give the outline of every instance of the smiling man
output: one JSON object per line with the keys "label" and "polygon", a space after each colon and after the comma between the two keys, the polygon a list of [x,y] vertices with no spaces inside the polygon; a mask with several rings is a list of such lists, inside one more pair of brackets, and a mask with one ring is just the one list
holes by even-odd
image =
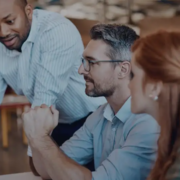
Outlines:
{"label": "smiling man", "polygon": [[[24,128],[30,143],[32,150],[34,164],[37,171],[44,179],[63,180],[67,180],[71,179],[76,180],[145,180],[153,166],[156,159],[157,144],[157,140],[159,136],[159,128],[155,120],[151,117],[145,114],[135,115],[131,113],[131,103],[130,92],[128,86],[131,76],[131,46],[138,37],[134,31],[127,26],[99,24],[94,26],[91,30],[91,40],[83,53],[82,64],[79,69],[79,73],[84,76],[86,83],[86,95],[96,97],[103,96],[107,99],[108,103],[101,106],[91,115],[87,119],[84,125],[75,133],[71,139],[67,141],[59,148],[52,140],[49,135],[51,131],[57,124],[58,111],[53,107],[50,109],[45,105],[23,114]],[[86,164],[92,160],[94,158],[95,167],[95,171],[91,171],[81,165]]]}
{"label": "smiling man", "polygon": [[[32,104],[32,108],[45,104],[48,106],[54,105],[59,112],[59,123],[56,129],[53,131],[52,136],[58,145],[61,145],[65,140],[69,139],[76,130],[83,125],[87,116],[105,102],[106,102],[104,98],[94,98],[88,97],[85,93],[85,81],[78,73],[78,69],[81,63],[81,58],[83,50],[83,46],[80,34],[71,22],[59,14],[40,10],[33,11],[30,5],[24,0],[0,0],[0,72],[0,101],[1,103],[7,86],[8,85],[19,95],[25,95]],[[29,155],[31,156],[31,152],[29,151]]]}
{"label": "smiling man", "polygon": [[[25,0],[15,0],[5,1],[1,0],[0,3],[0,17],[1,23],[0,38],[0,42],[5,45],[5,47],[9,49],[10,50],[16,50],[21,51],[21,48],[23,44],[26,40],[29,34],[31,26],[32,16],[32,9],[29,7],[26,7],[26,2]],[[15,22],[16,20],[16,24]]]}

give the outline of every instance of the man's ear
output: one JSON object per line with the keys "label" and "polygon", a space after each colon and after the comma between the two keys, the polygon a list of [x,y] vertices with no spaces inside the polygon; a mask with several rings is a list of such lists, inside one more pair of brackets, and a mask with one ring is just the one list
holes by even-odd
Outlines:
{"label": "man's ear", "polygon": [[31,5],[29,4],[27,4],[25,8],[25,12],[27,17],[29,21],[32,21],[33,11],[33,9]]}
{"label": "man's ear", "polygon": [[129,77],[131,72],[131,65],[129,61],[125,61],[121,63],[119,63],[118,67],[119,65],[118,69],[119,67],[118,78],[123,79],[121,78]]}

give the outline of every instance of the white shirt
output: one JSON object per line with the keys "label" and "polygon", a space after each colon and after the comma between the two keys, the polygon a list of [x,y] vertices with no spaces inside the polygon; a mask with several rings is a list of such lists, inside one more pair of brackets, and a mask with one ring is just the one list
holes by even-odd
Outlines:
{"label": "white shirt", "polygon": [[62,123],[71,123],[86,116],[90,112],[94,111],[102,104],[106,102],[104,98],[94,98],[88,97],[85,93],[85,82],[83,76],[78,74],[78,69],[81,65],[81,61],[80,59],[83,52],[83,46],[81,37],[75,26],[70,21],[58,14],[41,10],[34,10],[31,30],[28,38],[22,47],[22,52],[8,50],[4,45],[0,43],[0,87],[0,102],[2,102],[5,90],[8,84],[18,95],[25,95],[33,106],[39,106],[42,104],[51,105],[55,105],[60,113],[59,121]]}

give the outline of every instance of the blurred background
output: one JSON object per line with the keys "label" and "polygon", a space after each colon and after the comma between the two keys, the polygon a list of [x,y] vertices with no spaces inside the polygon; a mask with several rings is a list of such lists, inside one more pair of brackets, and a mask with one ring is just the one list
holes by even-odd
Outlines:
{"label": "blurred background", "polygon": [[[133,28],[140,36],[144,36],[150,33],[163,29],[170,31],[180,31],[180,0],[161,0],[157,1],[149,0],[29,0],[29,1],[35,9],[44,9],[59,13],[68,18],[73,22],[80,32],[83,40],[84,46],[86,46],[89,40],[89,29],[95,24],[99,22],[114,23],[125,24]],[[30,171],[28,163],[28,158],[26,154],[27,150],[27,140],[22,129],[21,113],[30,107],[30,105],[25,97],[20,96],[16,96],[9,86],[8,86],[3,102],[0,106],[0,159],[0,175]]]}

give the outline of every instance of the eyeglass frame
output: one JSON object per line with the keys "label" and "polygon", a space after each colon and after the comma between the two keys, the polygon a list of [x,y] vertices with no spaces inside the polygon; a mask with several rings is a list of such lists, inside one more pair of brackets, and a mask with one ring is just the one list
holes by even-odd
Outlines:
{"label": "eyeglass frame", "polygon": [[86,60],[85,58],[81,57],[82,63],[83,66],[86,72],[90,72],[91,68],[90,67],[92,66],[89,65],[89,70],[86,69],[84,65],[83,60],[84,62],[87,61],[89,62],[90,65],[90,63],[95,64],[99,62],[121,62],[121,63],[125,61],[121,60]]}

